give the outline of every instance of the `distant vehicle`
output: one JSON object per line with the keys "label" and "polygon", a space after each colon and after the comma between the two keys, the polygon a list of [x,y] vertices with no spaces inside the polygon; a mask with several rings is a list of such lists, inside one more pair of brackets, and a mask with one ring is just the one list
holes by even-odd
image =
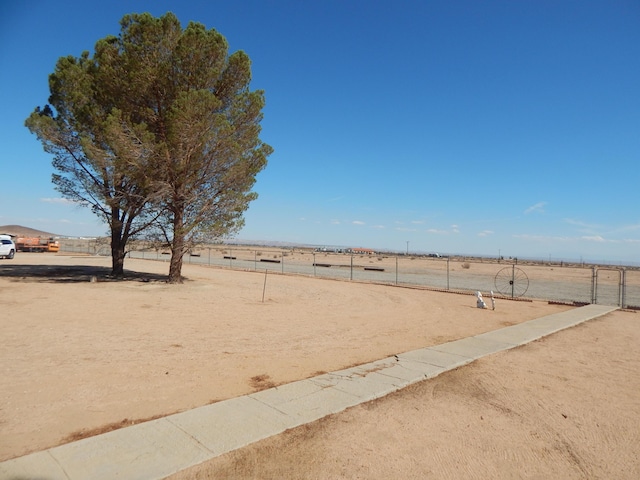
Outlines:
{"label": "distant vehicle", "polygon": [[51,238],[47,239],[38,237],[18,237],[15,243],[16,249],[17,251],[36,252],[52,252],[54,253],[59,251],[59,242]]}
{"label": "distant vehicle", "polygon": [[440,254],[436,253],[435,253],[428,254],[429,257],[438,258],[442,257],[441,256]]}
{"label": "distant vehicle", "polygon": [[10,235],[0,235],[0,258],[4,258],[13,259],[16,251],[16,246],[13,241]]}

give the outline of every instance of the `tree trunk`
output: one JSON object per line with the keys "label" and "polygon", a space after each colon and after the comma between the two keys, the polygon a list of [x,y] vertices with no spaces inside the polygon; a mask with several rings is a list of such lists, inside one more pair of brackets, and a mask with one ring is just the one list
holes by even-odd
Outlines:
{"label": "tree trunk", "polygon": [[183,262],[184,248],[185,241],[184,237],[182,219],[182,214],[176,214],[174,218],[173,233],[173,240],[171,246],[171,256],[168,283],[173,284],[182,283],[183,281],[181,274],[181,270]]}
{"label": "tree trunk", "polygon": [[118,236],[112,235],[111,244],[112,266],[112,270],[111,274],[116,277],[124,277],[124,263],[126,242],[125,242],[120,238]]}
{"label": "tree trunk", "polygon": [[[182,283],[183,281],[181,274],[181,270],[183,261],[183,257],[182,246],[178,248],[172,247],[172,254],[170,264],[168,283],[173,284]],[[175,246],[175,239],[174,244]]]}
{"label": "tree trunk", "polygon": [[123,236],[123,224],[120,218],[120,209],[113,207],[111,211],[111,220],[110,224],[111,234],[112,276],[120,278],[124,276],[124,261],[126,244],[126,240]]}

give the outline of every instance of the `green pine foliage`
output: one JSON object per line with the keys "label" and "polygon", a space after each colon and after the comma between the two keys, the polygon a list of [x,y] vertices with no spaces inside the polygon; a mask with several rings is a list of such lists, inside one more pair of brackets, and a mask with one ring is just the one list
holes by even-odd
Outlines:
{"label": "green pine foliage", "polygon": [[242,50],[229,55],[226,39],[217,31],[191,21],[184,30],[175,15],[168,13],[158,18],[145,13],[126,15],[121,21],[121,33],[117,36],[107,36],[96,43],[93,58],[86,51],[78,58],[70,56],[60,58],[49,80],[50,90],[49,104],[34,111],[26,121],[26,126],[38,137],[47,152],[53,155],[53,184],[64,197],[89,207],[110,226],[114,275],[122,275],[127,241],[137,235],[157,236],[170,245],[172,253],[169,282],[181,282],[182,257],[196,243],[232,234],[243,226],[243,214],[257,194],[252,191],[256,175],[265,167],[272,148],[260,140],[264,91],[250,89],[252,63]]}

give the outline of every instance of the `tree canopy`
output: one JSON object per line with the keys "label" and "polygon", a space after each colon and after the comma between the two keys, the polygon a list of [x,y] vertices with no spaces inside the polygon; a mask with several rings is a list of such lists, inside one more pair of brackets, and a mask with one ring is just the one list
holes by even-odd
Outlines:
{"label": "tree canopy", "polygon": [[158,18],[146,13],[123,16],[120,36],[107,36],[96,43],[93,58],[86,51],[78,58],[70,56],[60,58],[49,80],[51,95],[47,106],[35,109],[25,124],[42,142],[46,151],[53,154],[53,184],[64,197],[91,208],[107,222],[111,231],[113,274],[122,274],[127,241],[133,236],[149,229],[160,232],[171,247],[170,282],[181,282],[182,257],[196,242],[234,233],[243,225],[243,213],[256,195],[252,190],[256,175],[265,167],[272,148],[260,140],[264,91],[250,91],[251,61],[242,50],[229,55],[226,39],[215,30],[191,21],[184,30],[175,15],[168,13]]}

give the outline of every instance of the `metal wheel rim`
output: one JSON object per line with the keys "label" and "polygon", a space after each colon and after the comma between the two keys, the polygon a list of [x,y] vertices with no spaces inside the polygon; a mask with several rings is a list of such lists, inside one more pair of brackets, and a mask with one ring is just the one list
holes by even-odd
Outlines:
{"label": "metal wheel rim", "polygon": [[514,298],[523,296],[529,288],[529,280],[525,272],[519,268],[513,267],[505,267],[496,274],[494,282],[496,289],[500,294]]}

